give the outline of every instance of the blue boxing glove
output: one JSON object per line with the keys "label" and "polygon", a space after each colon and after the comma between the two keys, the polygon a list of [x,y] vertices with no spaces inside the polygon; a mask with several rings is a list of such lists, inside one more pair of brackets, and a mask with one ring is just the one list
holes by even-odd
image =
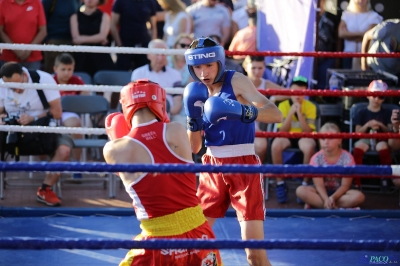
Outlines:
{"label": "blue boxing glove", "polygon": [[203,83],[199,82],[192,82],[187,85],[184,90],[183,96],[183,100],[186,116],[187,114],[187,126],[190,131],[194,132],[199,131],[203,129],[203,118],[202,120],[204,102],[208,99],[208,89]]}
{"label": "blue boxing glove", "polygon": [[257,116],[258,116],[258,112],[257,108],[251,105],[244,105],[237,101],[230,99],[225,99],[218,97],[211,97],[205,102],[204,109],[204,114],[207,120],[212,124],[217,124],[221,120],[239,120],[245,123],[251,123],[256,120]]}

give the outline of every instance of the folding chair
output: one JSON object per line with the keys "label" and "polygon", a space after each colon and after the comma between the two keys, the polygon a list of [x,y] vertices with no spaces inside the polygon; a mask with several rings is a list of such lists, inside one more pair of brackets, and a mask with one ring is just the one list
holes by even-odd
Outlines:
{"label": "folding chair", "polygon": [[[61,102],[63,111],[76,113],[82,117],[86,115],[90,115],[91,124],[94,125],[98,124],[99,117],[103,117],[109,113],[109,104],[107,100],[102,96],[96,95],[77,95],[75,96],[65,96],[61,98]],[[100,151],[108,141],[107,139],[100,139],[96,136],[89,136],[88,138],[80,139],[74,139],[75,148],[82,148],[82,161],[87,161],[87,149],[92,149],[96,150],[97,157],[100,158]],[[109,192],[110,198],[115,196],[114,188],[113,183],[113,174],[106,174],[106,177],[102,180],[108,182],[109,186]],[[92,179],[85,178],[84,180],[99,180],[98,178]]]}
{"label": "folding chair", "polygon": [[85,72],[74,72],[73,75],[78,76],[84,81],[84,83],[89,85],[93,84],[93,80],[90,74],[89,74]]}
{"label": "folding chair", "polygon": [[[93,80],[94,84],[99,85],[107,85],[111,86],[113,85],[120,86],[124,86],[130,82],[131,78],[132,72],[128,71],[106,70],[103,70],[96,72],[93,78]],[[119,93],[113,93],[115,92],[111,93],[104,93],[104,97],[105,97],[109,100],[111,108],[117,108],[118,103],[119,99]]]}
{"label": "folding chair", "polygon": [[[359,110],[367,107],[369,103],[367,102],[361,102],[359,103],[353,104],[350,110],[349,132],[352,133],[354,132],[355,128],[354,120],[356,115]],[[371,161],[375,161],[378,160],[379,162],[379,152],[375,151],[368,150],[364,155],[363,160],[371,159]],[[398,109],[399,107],[398,105],[394,104],[387,103],[383,103],[382,106],[383,107],[392,111],[394,109]],[[396,164],[400,155],[399,151],[391,153],[392,159]],[[380,186],[372,185],[366,185],[358,184],[360,185],[360,189],[365,188],[380,188]],[[353,151],[353,139],[349,138],[349,152],[352,153]]]}

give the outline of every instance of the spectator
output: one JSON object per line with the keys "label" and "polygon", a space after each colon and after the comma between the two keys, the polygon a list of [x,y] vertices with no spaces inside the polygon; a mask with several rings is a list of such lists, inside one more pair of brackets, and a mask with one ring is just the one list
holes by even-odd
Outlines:
{"label": "spectator", "polygon": [[[234,70],[243,74],[243,69],[240,64],[236,63],[233,59],[227,56],[225,56],[225,66],[227,70]],[[220,44],[221,42],[221,37],[217,35],[210,35],[209,37],[213,39],[215,41]]]}
{"label": "spectator", "polygon": [[[392,126],[393,124],[392,131],[394,133],[399,133],[400,119],[400,111],[399,109],[395,109],[393,110],[392,111],[391,120]],[[388,143],[392,150],[396,151],[400,150],[400,139],[390,139],[389,138]],[[395,178],[397,179],[392,179],[393,184],[398,187],[400,187],[400,178]]]}
{"label": "spectator", "polygon": [[[41,117],[45,117],[49,111],[55,119],[61,119],[62,115],[62,110],[59,91],[53,90],[43,90],[44,94],[49,105],[49,110],[43,109],[43,105],[36,90],[32,89],[8,88],[3,88],[0,92],[0,108],[1,118],[7,117],[7,112],[9,116],[19,116],[18,123],[22,125],[27,125]],[[38,188],[37,195],[37,200],[49,206],[59,206],[61,202],[57,195],[52,191],[51,187],[56,183],[59,178],[60,174],[56,173],[48,173],[45,177],[42,186]],[[31,77],[27,69],[18,63],[10,62],[3,65],[0,70],[2,81],[7,82],[32,83]],[[73,141],[69,135],[59,135],[56,146],[53,153],[48,155],[50,158],[50,162],[61,162],[69,160],[70,153],[73,146]],[[37,70],[37,73],[40,77],[39,83],[44,84],[52,84],[56,85],[56,83],[51,75],[45,72]],[[0,125],[5,123],[1,120]]]}
{"label": "spectator", "polygon": [[[66,0],[62,1],[46,0],[42,0],[43,5],[47,23],[47,35],[45,41],[46,44],[53,45],[72,45],[72,40],[70,26],[70,17],[78,11],[78,0]],[[54,62],[57,55],[61,54],[61,52],[49,51],[43,51],[44,61],[44,71],[51,73],[53,70]]]}
{"label": "spectator", "polygon": [[[382,17],[371,8],[370,0],[350,0],[349,4],[346,10],[342,13],[341,21],[339,25],[338,34],[340,38],[344,39],[344,52],[361,52],[361,45],[362,39],[366,31],[367,31],[382,21]],[[345,69],[361,69],[361,62],[360,58],[344,58],[342,62]]]}
{"label": "spectator", "polygon": [[[391,127],[391,111],[382,107],[385,98],[381,96],[377,97],[369,96],[368,99],[369,103],[367,107],[361,109],[356,113],[354,118],[355,132],[358,133],[364,133],[368,132],[372,133],[377,132],[389,132]],[[357,165],[363,165],[363,156],[367,150],[371,149],[377,151],[379,155],[381,165],[391,165],[392,161],[391,154],[387,140],[376,140],[376,144],[371,144],[371,139],[359,139],[354,145],[353,156]],[[386,83],[380,80],[375,80],[370,83],[367,91],[386,91],[387,87]],[[386,179],[382,179],[382,188],[384,189],[388,188]]]}
{"label": "spectator", "polygon": [[[179,71],[181,75],[181,84],[179,84],[179,87],[185,87],[188,83],[193,82],[193,78],[190,75],[189,71],[187,67],[186,62],[184,55],[172,55],[169,59],[169,65],[173,68]],[[175,49],[188,49],[193,40],[192,35],[185,34],[181,34],[177,36],[175,43],[173,47]],[[186,115],[183,107],[178,115],[175,115],[172,120],[180,123],[186,126]]]}
{"label": "spectator", "polygon": [[178,35],[182,33],[189,34],[191,33],[191,18],[185,10],[186,6],[181,0],[158,0],[158,1],[162,8],[166,11],[165,16],[165,22],[163,30],[164,32],[164,38],[169,48],[172,48],[175,42]]}
{"label": "spectator", "polygon": [[[47,35],[46,24],[46,20],[42,4],[40,0],[4,0],[0,2],[0,37],[4,43],[33,44],[41,44],[46,36]],[[40,69],[41,65],[42,55],[41,51],[21,50],[9,50],[3,49],[0,59],[0,66],[7,62],[18,62],[23,66],[30,69]]]}
{"label": "spectator", "polygon": [[[365,33],[363,39],[361,53],[393,53],[400,52],[400,19],[390,19],[382,22],[370,30]],[[367,58],[362,58],[361,65],[363,70],[366,70],[370,68],[375,71],[381,70],[392,74],[400,77],[400,58],[385,58],[369,57]]]}
{"label": "spectator", "polygon": [[[116,0],[113,7],[111,18],[111,32],[115,42],[116,46],[133,47],[147,47],[151,39],[157,39],[157,29],[156,25],[157,21],[156,14],[156,7],[152,1],[126,0]],[[117,54],[116,68],[119,70],[133,70],[149,63],[145,54]],[[147,22],[149,22],[151,26],[150,35],[147,27]],[[132,31],[134,28],[134,34]]]}
{"label": "spectator", "polygon": [[[134,81],[140,79],[148,79],[159,84],[162,88],[171,88],[178,84],[179,86],[181,83],[181,75],[179,71],[169,66],[168,65],[167,56],[164,54],[148,54],[147,56],[150,62],[149,64],[143,66],[136,69],[132,72],[131,80]],[[169,112],[171,116],[171,120],[174,120],[174,116],[179,115],[181,111],[182,107],[182,95],[180,94],[173,95],[167,94],[167,100],[170,107]],[[159,39],[154,40],[150,41],[148,48],[155,49],[168,49],[167,44],[163,40]]]}
{"label": "spectator", "polygon": [[[257,28],[256,24],[257,22],[256,13],[252,13],[249,17],[248,22],[249,20],[249,25],[243,29],[238,31],[234,36],[231,43],[229,47],[229,51],[233,51],[250,52],[256,51],[256,44]],[[244,55],[232,55],[235,60],[243,61],[246,56]]]}
{"label": "spectator", "polygon": [[[109,16],[98,9],[98,6],[104,4],[104,0],[84,0],[84,5],[78,13],[71,16],[70,20],[71,26],[71,34],[73,39],[73,43],[78,45],[107,46],[109,43],[108,36],[110,29],[110,20]],[[75,62],[75,71],[82,72],[86,72],[92,76],[99,70],[110,70],[115,68],[110,54],[104,53],[85,53],[79,52],[74,54]]]}
{"label": "spectator", "polygon": [[243,5],[236,8],[236,5],[237,1],[235,4],[235,8],[232,14],[232,18],[234,22],[235,21],[238,26],[238,30],[244,29],[244,28],[248,26],[249,19],[250,18],[248,17],[257,12],[257,8],[255,2],[255,0],[243,0]]}
{"label": "spectator", "polygon": [[219,4],[225,7],[229,12],[231,23],[230,29],[229,36],[228,40],[226,41],[224,46],[225,50],[229,50],[228,49],[234,36],[238,31],[238,25],[232,18],[233,9],[233,5],[232,0],[219,0]]}
{"label": "spectator", "polygon": [[[308,209],[311,207],[328,209],[349,208],[358,208],[365,200],[363,193],[357,190],[351,189],[352,182],[352,178],[336,178],[328,177],[324,178],[316,177],[312,179],[315,187],[309,186],[299,186],[296,190],[296,194],[305,204],[305,208]],[[351,166],[355,165],[354,159],[350,153],[342,149],[341,145],[342,139],[333,139],[325,138],[319,140],[320,144],[321,150],[315,154],[310,161],[310,165],[315,166],[332,166],[336,165],[343,166]],[[320,132],[323,133],[340,133],[339,127],[333,123],[326,123],[321,127]]]}
{"label": "spectator", "polygon": [[[55,60],[54,68],[54,73],[53,77],[57,84],[78,85],[83,85],[85,84],[81,78],[77,76],[73,75],[74,71],[75,63],[74,59],[69,53],[64,53],[57,56]],[[63,112],[61,120],[62,124],[66,127],[82,127],[80,117],[76,113],[68,112]],[[86,91],[85,92],[79,91],[60,91],[61,97],[68,95],[78,95],[83,94],[90,95],[90,92]],[[81,153],[81,149],[74,149],[73,156],[76,161],[80,161]],[[81,139],[84,137],[80,134],[72,134],[72,139]],[[75,173],[75,177],[77,176]]]}
{"label": "spectator", "polygon": [[229,12],[225,6],[217,4],[218,0],[200,0],[193,4],[186,9],[193,21],[193,29],[194,37],[197,38],[204,36],[217,35],[222,39],[218,42],[224,47],[228,41],[230,36],[231,26],[231,18]]}
{"label": "spectator", "polygon": [[[248,77],[254,85],[258,90],[264,90],[268,88],[283,89],[283,88],[276,84],[267,80],[262,78],[262,76],[265,70],[265,58],[261,56],[247,56],[243,63],[243,67],[246,72]],[[256,154],[260,157],[261,162],[264,162],[266,156],[267,148],[267,138],[260,138],[256,137],[254,142]],[[273,102],[277,100],[283,100],[289,98],[286,96],[273,96],[268,99]],[[255,126],[256,132],[263,131],[260,127],[260,123],[257,121],[255,121]]]}
{"label": "spectator", "polygon": [[[317,114],[316,106],[308,100],[304,99],[304,96],[291,96],[289,100],[286,100],[280,103],[278,107],[282,113],[284,118],[283,122],[277,125],[279,132],[314,132],[316,129],[315,121]],[[303,154],[303,164],[309,164],[311,158],[315,152],[316,144],[314,140],[310,138],[291,139],[285,138],[275,138],[272,143],[272,161],[274,165],[283,163],[282,152],[289,147],[295,148],[299,148]],[[287,201],[287,193],[288,187],[282,178],[277,178],[276,194],[279,203],[283,203]],[[308,87],[308,80],[302,76],[298,76],[293,78],[290,89],[295,90],[306,90]],[[303,181],[302,185],[307,185],[307,177]]]}

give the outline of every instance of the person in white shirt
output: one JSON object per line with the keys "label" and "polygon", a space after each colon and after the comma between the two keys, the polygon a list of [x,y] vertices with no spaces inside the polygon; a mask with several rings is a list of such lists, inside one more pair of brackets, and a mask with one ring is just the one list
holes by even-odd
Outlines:
{"label": "person in white shirt", "polygon": [[[132,72],[131,81],[134,81],[140,79],[148,79],[158,84],[165,89],[174,87],[182,82],[180,72],[172,67],[168,66],[168,62],[166,54],[148,54],[147,57],[149,59],[150,63],[136,69]],[[169,113],[172,122],[174,116],[179,114],[182,108],[182,95],[180,94],[172,95],[167,93],[167,100],[169,107]],[[155,39],[149,42],[148,48],[155,49],[168,49],[167,45],[164,40],[159,39]]]}
{"label": "person in white shirt", "polygon": [[[13,116],[18,117],[17,124],[24,125],[28,125],[38,119],[47,116],[48,112],[52,115],[54,119],[61,119],[62,115],[62,109],[59,90],[43,90],[44,95],[49,105],[49,110],[44,109],[43,104],[36,89],[6,88],[0,90],[0,124],[5,125],[3,118]],[[1,67],[0,72],[0,82],[34,83],[28,70],[15,62],[8,62]],[[47,173],[44,179],[42,186],[38,188],[37,195],[37,200],[49,206],[58,206],[62,203],[55,193],[50,188],[56,183],[60,176],[58,173]],[[57,162],[68,161],[72,149],[74,145],[72,138],[68,135],[59,135],[57,139],[54,151],[49,154],[50,162]],[[44,84],[52,84],[57,85],[51,74],[38,70],[35,72],[40,76],[39,83]]]}
{"label": "person in white shirt", "polygon": [[174,42],[175,44],[176,39],[179,34],[191,34],[191,19],[189,15],[185,10],[186,6],[181,0],[158,0],[158,2],[162,8],[166,11],[164,19],[165,23],[163,28],[164,34],[164,38],[169,48],[173,48]]}
{"label": "person in white shirt", "polygon": [[[361,45],[364,34],[370,29],[380,23],[383,19],[379,14],[372,10],[370,0],[350,0],[349,4],[347,8],[343,13],[341,19],[338,30],[338,34],[340,38],[344,39],[344,52],[361,52]],[[350,69],[354,69],[361,70],[361,58],[345,58],[342,60],[343,64],[343,68]]]}

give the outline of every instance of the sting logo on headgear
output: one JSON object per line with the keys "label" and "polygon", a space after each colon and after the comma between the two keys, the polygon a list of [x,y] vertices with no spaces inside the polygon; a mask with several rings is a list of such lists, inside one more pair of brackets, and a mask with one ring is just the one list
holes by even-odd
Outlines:
{"label": "sting logo on headgear", "polygon": [[205,58],[209,58],[216,57],[216,53],[215,52],[211,52],[211,53],[202,54],[192,55],[188,55],[188,59],[191,60],[193,60]]}
{"label": "sting logo on headgear", "polygon": [[141,79],[136,81],[131,82],[122,88],[120,95],[120,101],[124,115],[128,125],[131,126],[132,117],[137,110],[147,107],[155,114],[159,121],[164,122],[170,122],[166,110],[166,94],[165,90],[156,83],[150,81],[146,79]]}

